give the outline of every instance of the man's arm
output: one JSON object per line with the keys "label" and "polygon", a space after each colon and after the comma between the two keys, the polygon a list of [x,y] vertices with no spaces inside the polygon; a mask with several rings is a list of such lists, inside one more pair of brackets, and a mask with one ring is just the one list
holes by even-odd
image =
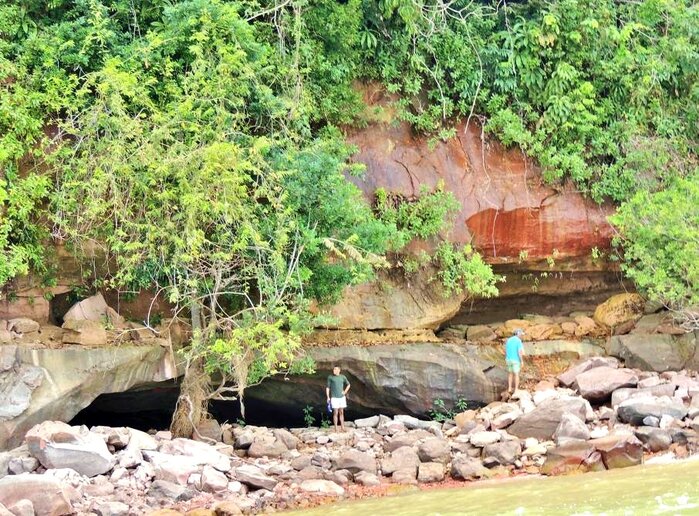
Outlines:
{"label": "man's arm", "polygon": [[345,395],[345,397],[348,391],[349,391],[351,386],[349,382],[345,376],[345,382],[346,386],[344,390],[343,391],[343,395]]}
{"label": "man's arm", "polygon": [[520,345],[518,352],[519,354],[520,363],[523,363],[523,355],[524,357],[523,350],[523,346]]}
{"label": "man's arm", "polygon": [[326,395],[327,401],[330,401],[330,388],[326,386]]}

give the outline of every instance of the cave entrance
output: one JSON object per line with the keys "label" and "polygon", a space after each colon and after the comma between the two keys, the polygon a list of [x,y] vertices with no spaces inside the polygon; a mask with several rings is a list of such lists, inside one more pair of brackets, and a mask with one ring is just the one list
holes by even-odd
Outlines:
{"label": "cave entrance", "polygon": [[[147,385],[119,393],[102,394],[73,418],[69,423],[75,425],[120,427],[127,426],[143,431],[168,429],[174,412],[180,387],[178,382],[167,381]],[[300,397],[278,388],[278,382],[266,382],[246,390],[245,406],[246,410],[245,423],[270,427],[302,427],[307,425],[306,414],[313,416],[316,426],[330,419],[326,409],[324,392],[316,387],[313,392]],[[235,423],[241,421],[241,413],[238,401],[213,401],[210,405],[210,413],[219,422]],[[367,415],[350,409],[347,414],[347,420]],[[270,389],[279,392],[272,402],[266,395]]]}

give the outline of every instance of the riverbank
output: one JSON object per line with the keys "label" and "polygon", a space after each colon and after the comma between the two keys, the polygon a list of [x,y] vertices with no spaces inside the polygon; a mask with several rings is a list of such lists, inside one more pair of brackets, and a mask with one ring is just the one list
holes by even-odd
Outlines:
{"label": "riverbank", "polygon": [[612,357],[591,357],[551,380],[540,382],[529,391],[521,390],[506,402],[494,402],[480,409],[436,416],[443,421],[425,421],[409,416],[375,416],[354,421],[345,432],[336,433],[329,428],[304,428],[286,429],[219,424],[214,421],[200,430],[199,440],[175,439],[166,431],[148,433],[126,428],[72,427],[64,423],[46,421],[27,432],[24,445],[0,456],[0,503],[13,514],[26,514],[29,506],[37,514],[78,514],[106,516],[187,514],[191,516],[269,512],[399,493],[412,489],[430,489],[489,479],[598,471],[639,465],[651,454],[664,452],[681,459],[699,450],[699,379],[693,371],[653,373],[624,368]]}

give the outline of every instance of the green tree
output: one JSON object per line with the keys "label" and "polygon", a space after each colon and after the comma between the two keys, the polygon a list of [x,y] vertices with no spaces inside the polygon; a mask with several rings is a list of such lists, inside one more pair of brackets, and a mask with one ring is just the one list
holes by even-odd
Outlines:
{"label": "green tree", "polygon": [[699,329],[699,172],[685,179],[677,179],[665,190],[657,193],[639,192],[619,209],[618,213],[610,218],[620,233],[616,240],[622,248],[624,260],[621,268],[651,300],[660,301],[677,314],[687,329]]}

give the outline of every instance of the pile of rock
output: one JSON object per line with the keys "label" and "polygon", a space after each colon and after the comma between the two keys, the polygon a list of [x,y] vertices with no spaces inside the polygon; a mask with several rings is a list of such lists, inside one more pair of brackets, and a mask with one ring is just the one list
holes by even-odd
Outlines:
{"label": "pile of rock", "polygon": [[423,421],[410,416],[376,416],[355,421],[344,434],[318,428],[285,429],[209,424],[199,432],[207,442],[172,438],[169,432],[147,433],[128,428],[74,427],[58,422],[45,422],[28,431],[25,445],[0,456],[0,514],[81,514],[110,515],[147,514],[154,509],[172,507],[192,515],[249,513],[272,507],[291,507],[310,497],[336,497],[351,493],[354,485],[373,486],[388,482],[410,484],[438,482],[448,478],[470,480],[521,473],[555,474],[618,468],[642,463],[645,452],[673,451],[679,457],[695,451],[699,437],[699,380],[690,373],[649,373],[623,368],[615,358],[599,357],[582,362],[558,377],[559,388],[552,382],[541,382],[533,392],[518,391],[510,402],[496,402],[477,410],[464,411],[446,422]]}
{"label": "pile of rock", "polygon": [[473,342],[488,343],[511,335],[516,328],[525,329],[527,341],[541,341],[562,339],[601,338],[611,335],[638,334],[642,335],[653,334],[678,335],[685,332],[676,326],[670,313],[660,310],[660,306],[645,301],[640,295],[633,293],[624,293],[613,296],[600,305],[592,312],[574,312],[566,316],[551,317],[539,315],[532,315],[486,325],[456,325],[445,328],[438,336],[448,339],[465,339]]}

